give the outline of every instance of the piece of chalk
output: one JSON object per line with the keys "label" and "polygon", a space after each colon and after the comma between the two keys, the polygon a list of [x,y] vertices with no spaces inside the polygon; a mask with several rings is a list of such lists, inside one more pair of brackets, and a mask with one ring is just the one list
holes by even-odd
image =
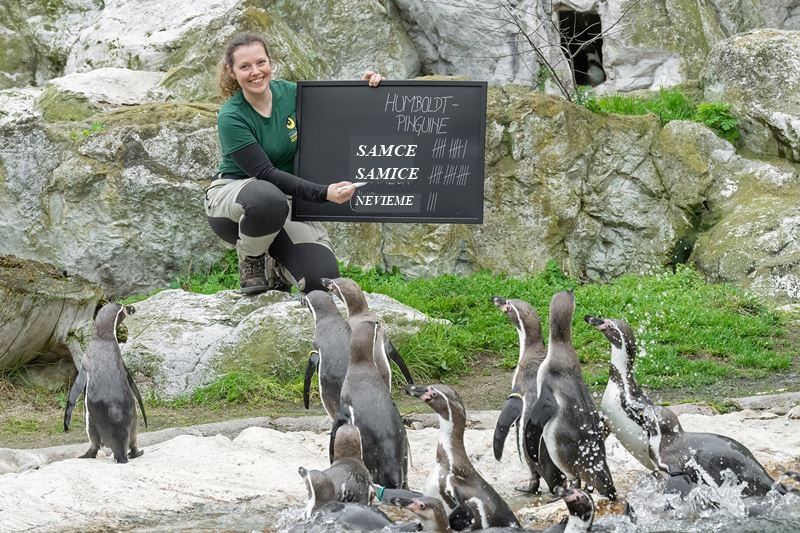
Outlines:
{"label": "piece of chalk", "polygon": [[346,186],[338,187],[336,192],[341,192],[345,191],[349,188],[358,188],[363,186],[367,184],[367,182],[359,182]]}

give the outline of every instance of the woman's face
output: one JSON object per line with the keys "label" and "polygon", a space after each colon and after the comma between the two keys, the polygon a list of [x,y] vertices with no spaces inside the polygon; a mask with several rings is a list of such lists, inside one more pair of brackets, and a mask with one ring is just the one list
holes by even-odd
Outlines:
{"label": "woman's face", "polygon": [[257,96],[262,95],[267,91],[272,74],[270,60],[263,46],[257,42],[247,45],[241,46],[234,51],[232,58],[232,66],[228,68],[228,74],[235,78],[239,85],[247,96]]}

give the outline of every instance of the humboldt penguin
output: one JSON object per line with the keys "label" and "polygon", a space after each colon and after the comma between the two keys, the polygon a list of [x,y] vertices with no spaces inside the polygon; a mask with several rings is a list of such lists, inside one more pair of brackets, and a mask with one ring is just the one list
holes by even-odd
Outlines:
{"label": "humboldt penguin", "polygon": [[464,435],[466,420],[466,412],[460,396],[450,387],[440,384],[425,386],[416,386],[409,384],[405,389],[407,394],[421,399],[437,413],[439,418],[439,435],[436,456],[437,462],[426,483],[424,495],[441,499],[452,522],[454,513],[465,513],[473,515],[471,530],[496,526],[520,528],[520,524],[508,505],[489,483],[484,480],[471,463],[464,446]]}
{"label": "humboldt penguin", "polygon": [[408,449],[405,429],[401,417],[373,360],[374,345],[381,342],[380,324],[370,321],[360,321],[353,324],[351,339],[350,360],[341,391],[340,406],[331,433],[330,450],[331,462],[334,460],[337,430],[343,425],[349,423],[355,425],[360,433],[364,462],[374,482],[387,488],[407,488],[407,468]]}
{"label": "humboldt penguin", "polygon": [[323,407],[330,419],[334,420],[338,411],[341,388],[347,369],[350,353],[350,326],[340,313],[330,294],[319,290],[314,290],[302,297],[301,304],[309,309],[314,320],[314,348],[310,354],[305,373],[303,396],[305,409],[309,409],[311,381],[315,372],[319,371],[319,393]]}
{"label": "humboldt penguin", "polygon": [[[592,526],[594,514],[594,505],[589,495],[575,487],[563,491],[562,497],[567,506],[569,515],[566,521],[542,530],[534,530],[509,527],[490,527],[481,530],[491,532],[507,532],[511,533],[525,531],[543,533],[581,533],[593,531]],[[451,533],[455,531],[450,524],[442,500],[436,497],[425,496],[414,498],[392,498],[392,504],[405,508],[415,513],[422,525],[423,531],[431,531],[439,533]]]}
{"label": "humboldt penguin", "polygon": [[125,306],[115,303],[108,303],[101,308],[95,319],[95,329],[81,364],[77,378],[71,389],[64,416],[64,432],[69,430],[72,413],[78,398],[85,390],[85,424],[91,446],[81,458],[95,458],[102,445],[109,446],[117,463],[126,463],[128,459],[140,456],[144,451],[137,449],[137,424],[136,403],[137,399],[147,428],[147,420],[140,393],[122,358],[116,335],[116,328],[127,316],[135,312],[134,306]]}
{"label": "humboldt penguin", "polygon": [[611,361],[608,384],[603,397],[602,407],[618,440],[647,469],[668,474],[666,490],[685,493],[695,484],[710,480],[719,485],[724,481],[723,472],[730,469],[740,483],[745,482],[743,496],[763,496],[772,489],[782,494],[792,490],[775,481],[746,447],[734,439],[719,434],[684,431],[677,417],[669,408],[654,405],[636,381],[633,367],[637,353],[636,341],[632,330],[626,321],[615,319],[605,319],[586,315],[585,320],[604,334],[611,344]]}
{"label": "humboldt penguin", "polygon": [[537,400],[524,422],[525,440],[528,452],[536,461],[540,457],[542,448],[546,447],[554,464],[566,475],[569,486],[579,486],[582,481],[589,491],[596,490],[602,495],[612,500],[616,499],[616,492],[610,471],[607,464],[604,440],[607,433],[601,414],[596,410],[590,393],[582,378],[580,363],[572,343],[572,320],[575,303],[574,294],[568,290],[555,294],[551,300],[549,314],[549,340],[547,354],[539,369],[537,376]]}
{"label": "humboldt penguin", "polygon": [[[322,278],[321,282],[323,286],[337,296],[347,306],[348,320],[351,329],[355,329],[356,324],[363,321],[379,322],[378,318],[369,308],[363,292],[358,284],[351,279],[341,277],[334,279]],[[411,374],[406,364],[385,333],[382,338],[383,349],[375,352],[380,355],[374,361],[380,372],[382,379],[391,392],[391,386],[392,374],[389,359],[395,362],[408,383],[414,383]]]}
{"label": "humboldt penguin", "polygon": [[336,436],[334,451],[334,460],[330,467],[322,472],[332,481],[335,488],[337,500],[341,502],[355,502],[365,504],[372,504],[375,495],[370,474],[363,461],[360,433],[356,425],[346,424],[339,427]]}
{"label": "humboldt penguin", "polygon": [[530,478],[528,486],[516,487],[518,491],[535,494],[539,492],[540,478],[544,477],[551,492],[555,494],[557,487],[562,485],[565,477],[552,462],[545,448],[542,452],[540,460],[536,462],[527,453],[527,447],[523,441],[524,433],[519,430],[519,420],[525,420],[528,410],[535,404],[537,397],[537,372],[546,355],[546,350],[542,341],[541,322],[534,308],[526,301],[515,299],[505,299],[494,295],[491,300],[517,330],[519,338],[519,352],[518,363],[513,373],[511,392],[498,418],[494,434],[493,445],[494,454],[497,461],[502,458],[504,442],[512,423],[517,425],[517,451],[523,456],[530,472]]}
{"label": "humboldt penguin", "polygon": [[305,522],[290,529],[293,533],[307,531],[309,527],[318,526],[328,528],[335,525],[337,529],[356,531],[377,531],[386,528],[397,531],[416,531],[419,524],[395,524],[385,514],[375,507],[358,503],[336,501],[336,493],[332,481],[323,473],[317,470],[308,470],[303,467],[299,467],[298,471],[305,483],[308,495],[307,503],[305,509]]}

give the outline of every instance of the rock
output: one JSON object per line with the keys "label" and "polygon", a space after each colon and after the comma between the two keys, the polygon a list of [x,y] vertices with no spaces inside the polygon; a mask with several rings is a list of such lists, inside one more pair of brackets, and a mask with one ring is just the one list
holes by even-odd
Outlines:
{"label": "rock", "polygon": [[[242,530],[242,521],[257,518],[250,528],[285,527],[298,518],[307,496],[296,470],[299,466],[321,469],[328,465],[328,430],[283,432],[263,427],[250,427],[235,437],[184,435],[146,446],[144,455],[124,465],[115,465],[108,457],[91,460],[66,459],[49,464],[45,461],[23,473],[7,473],[0,478],[0,521],[8,531],[28,530],[47,531],[69,527],[68,531],[157,527],[178,530],[192,523],[193,529]],[[470,418],[487,421],[487,428],[465,430],[466,449],[477,470],[508,501],[526,527],[540,527],[559,520],[565,513],[563,502],[532,506],[528,497],[520,497],[513,487],[528,481],[517,454],[508,449],[500,462],[495,460],[491,451],[496,412],[470,413]],[[761,462],[794,468],[800,445],[795,438],[800,422],[785,420],[744,420],[739,413],[718,416],[680,415],[681,424],[689,430],[714,432],[730,436],[746,445]],[[435,427],[407,430],[413,461],[408,485],[413,489],[421,489],[433,467],[439,430]],[[635,496],[630,489],[653,480],[612,436],[606,444],[609,465],[619,492],[626,500]],[[39,450],[20,462],[37,465]],[[221,514],[229,517],[230,523],[208,522]],[[6,450],[1,450],[0,460],[7,458]],[[115,494],[114,499],[102,498],[109,493]],[[737,514],[732,520],[742,520]]]}
{"label": "rock", "polygon": [[51,391],[56,391],[67,388],[72,382],[77,375],[77,367],[72,359],[60,358],[53,362],[39,362],[39,360],[35,360],[21,369],[19,374],[14,380],[26,386],[31,386],[44,389]]}
{"label": "rock", "polygon": [[95,309],[101,297],[99,288],[78,276],[71,276],[56,270],[53,266],[34,261],[28,261],[9,256],[0,256],[0,370],[15,369],[45,353],[65,356],[69,360],[79,360],[91,334]]}
{"label": "rock", "polygon": [[16,89],[0,90],[0,107],[3,111],[0,115],[0,128],[4,128],[28,121],[34,120],[41,117],[41,112],[35,108],[35,102],[41,93],[43,89],[30,87]]}
{"label": "rock", "polygon": [[[242,296],[236,291],[222,291],[212,295],[195,294],[179,290],[164,291],[136,304],[137,312],[127,319],[128,341],[120,348],[128,368],[143,379],[136,378],[140,388],[153,390],[157,397],[171,399],[187,394],[230,372],[250,372],[289,381],[301,373],[306,364],[313,337],[313,322],[307,309],[301,306],[296,296],[272,290],[256,296]],[[366,294],[370,307],[386,325],[389,334],[398,348],[425,323],[432,321],[427,316],[384,295]]]}
{"label": "rock", "polygon": [[686,414],[696,414],[708,416],[718,415],[719,411],[712,406],[705,404],[700,404],[687,403],[683,404],[679,404],[669,405],[668,408],[674,413],[679,416]]}
{"label": "rock", "polygon": [[786,89],[800,84],[800,31],[784,31],[772,29],[760,29],[733,36],[719,43],[711,50],[702,76],[705,89],[705,98],[710,101],[723,101],[731,104],[735,115],[739,117],[743,143],[748,149],[760,154],[775,155],[800,163],[800,96],[797,91]]}
{"label": "rock", "polygon": [[786,414],[795,407],[800,405],[800,392],[787,392],[789,393],[771,394],[765,395],[726,399],[724,403],[730,403],[742,410],[751,410],[762,411],[767,410],[780,415]]}
{"label": "rock", "polygon": [[50,80],[36,103],[47,121],[80,121],[86,119],[99,112],[112,110],[117,107],[135,105],[152,102],[147,94],[158,85],[164,77],[164,73],[158,72],[135,71],[122,68],[100,68],[84,73],[74,73],[63,77]]}
{"label": "rock", "polygon": [[794,420],[796,420],[800,419],[800,405],[796,405],[796,406],[790,409],[787,414],[787,418]]}

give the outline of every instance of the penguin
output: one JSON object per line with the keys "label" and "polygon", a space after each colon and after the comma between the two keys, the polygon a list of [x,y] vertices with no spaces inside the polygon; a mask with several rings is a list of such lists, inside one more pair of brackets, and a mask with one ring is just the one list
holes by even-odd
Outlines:
{"label": "penguin", "polygon": [[310,310],[315,324],[314,339],[314,347],[309,358],[304,377],[303,399],[305,408],[309,409],[311,384],[314,373],[319,371],[319,393],[324,410],[333,422],[339,409],[339,397],[349,361],[351,328],[348,323],[341,315],[330,294],[319,290],[314,290],[302,297],[301,304]]}
{"label": "penguin", "polygon": [[403,421],[374,362],[373,351],[376,344],[382,342],[380,324],[372,321],[360,321],[353,324],[351,339],[350,360],[341,391],[339,411],[332,427],[330,443],[330,458],[334,462],[337,431],[340,427],[348,423],[355,425],[360,433],[364,462],[374,482],[387,488],[407,488],[408,461],[408,445]]}
{"label": "penguin", "polygon": [[612,500],[616,500],[616,490],[607,464],[604,441],[607,433],[601,414],[596,410],[591,396],[582,376],[580,364],[572,343],[571,329],[575,303],[574,294],[569,291],[562,291],[554,295],[550,302],[549,317],[549,340],[547,354],[537,373],[537,400],[524,423],[525,441],[529,455],[537,461],[541,454],[541,449],[546,447],[554,464],[566,475],[568,486],[580,486],[581,482],[586,483],[587,491],[598,490],[600,494]]}
{"label": "penguin", "polygon": [[605,319],[587,315],[584,320],[604,334],[611,344],[612,356],[609,382],[603,397],[602,408],[607,415],[614,433],[626,449],[646,468],[668,476],[665,490],[685,495],[698,483],[710,481],[718,485],[724,481],[724,472],[729,469],[745,487],[742,492],[743,496],[764,496],[773,488],[781,495],[794,490],[774,480],[747,448],[736,440],[725,436],[711,433],[684,431],[676,415],[669,408],[654,405],[641,388],[635,378],[633,367],[637,353],[635,337],[628,323],[617,319]]}
{"label": "penguin", "polygon": [[[380,322],[375,314],[369,309],[365,296],[359,285],[350,278],[339,277],[335,279],[321,278],[321,284],[339,298],[347,307],[348,319],[351,329],[355,329],[356,324],[362,321]],[[384,334],[382,340],[383,350],[376,352],[380,355],[374,360],[384,382],[391,392],[392,374],[389,359],[395,362],[408,383],[413,383],[413,379],[407,366],[389,338]]]}
{"label": "penguin", "polygon": [[592,50],[586,53],[587,67],[586,77],[589,85],[595,87],[606,81],[606,75],[602,65],[598,52],[593,48]]}
{"label": "penguin", "polygon": [[378,531],[387,528],[394,531],[416,531],[419,524],[395,524],[380,510],[372,506],[350,502],[337,502],[333,483],[324,473],[317,470],[308,470],[303,467],[299,467],[298,471],[305,483],[308,495],[304,516],[305,522],[290,529],[291,533],[307,531],[310,526],[323,526],[329,529],[334,523],[340,529],[355,531]]}
{"label": "penguin", "polygon": [[[592,526],[595,511],[593,503],[589,495],[575,487],[563,491],[562,497],[567,506],[569,515],[566,521],[547,528],[543,530],[536,530],[507,527],[490,527],[481,530],[491,532],[520,532],[557,533],[581,533],[593,531]],[[439,533],[451,533],[455,531],[448,522],[444,506],[440,499],[428,496],[408,499],[396,498],[392,500],[393,505],[399,506],[414,512],[420,521],[424,531],[431,531]]]}
{"label": "penguin", "polygon": [[362,459],[363,455],[359,430],[355,425],[345,424],[338,428],[334,450],[334,460],[330,467],[322,472],[333,482],[336,493],[337,501],[344,502],[355,502],[365,504],[372,504],[375,498],[375,493],[370,474]]}
{"label": "penguin", "polygon": [[136,403],[137,399],[147,428],[146,415],[139,390],[123,361],[116,336],[116,328],[127,316],[135,312],[134,306],[125,306],[115,303],[108,303],[101,308],[95,319],[95,328],[75,382],[71,389],[64,416],[64,432],[69,431],[72,413],[79,395],[85,391],[85,418],[87,434],[91,443],[90,448],[80,458],[95,458],[101,446],[105,445],[111,448],[116,463],[126,463],[128,459],[140,456],[144,452],[137,447],[137,424]]}
{"label": "penguin", "polygon": [[537,372],[546,355],[546,350],[542,341],[541,322],[534,308],[527,302],[515,299],[509,300],[493,295],[492,302],[502,312],[516,329],[519,337],[519,359],[512,377],[512,390],[498,418],[494,434],[493,449],[495,457],[498,461],[502,458],[504,442],[511,425],[517,424],[517,450],[524,458],[530,472],[530,480],[527,486],[516,487],[516,490],[526,493],[535,494],[539,492],[540,478],[544,477],[551,492],[555,495],[557,487],[563,485],[565,477],[552,462],[545,448],[539,462],[533,461],[526,452],[527,448],[522,440],[524,433],[519,431],[519,420],[525,420],[528,410],[536,403]]}
{"label": "penguin", "polygon": [[436,455],[437,462],[426,483],[424,495],[438,497],[443,503],[452,525],[453,513],[465,513],[473,515],[471,530],[496,526],[520,528],[520,524],[508,505],[489,483],[484,480],[471,463],[464,446],[464,433],[466,421],[466,412],[460,396],[450,387],[440,384],[425,386],[416,386],[409,383],[404,391],[411,396],[419,398],[431,407],[439,415],[439,436]]}

